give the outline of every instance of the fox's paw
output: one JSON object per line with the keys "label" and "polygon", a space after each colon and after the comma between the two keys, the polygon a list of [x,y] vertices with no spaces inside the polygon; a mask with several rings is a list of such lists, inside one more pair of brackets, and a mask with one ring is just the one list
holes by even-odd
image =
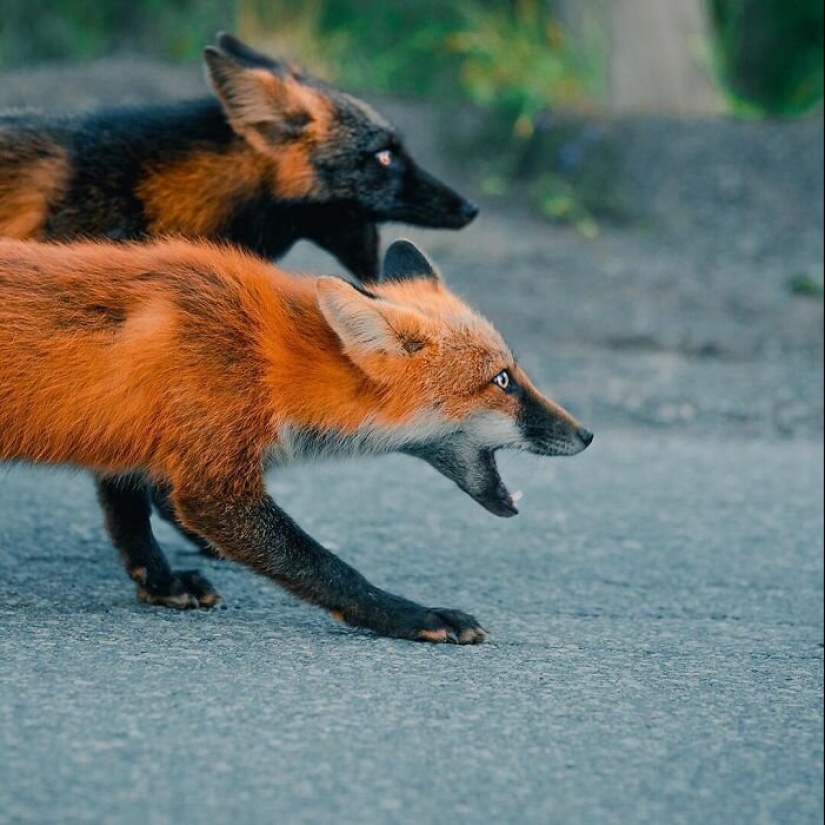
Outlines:
{"label": "fox's paw", "polygon": [[196,571],[185,571],[173,574],[172,578],[160,585],[155,585],[148,582],[139,582],[137,594],[139,601],[150,605],[182,610],[201,608],[213,608],[220,600],[220,596],[208,580]]}
{"label": "fox's paw", "polygon": [[[460,611],[437,608],[426,608],[415,605],[406,605],[403,609],[394,611],[388,615],[383,613],[380,622],[374,623],[349,622],[368,627],[380,635],[401,639],[439,644],[473,645],[483,643],[490,636],[474,617]],[[342,615],[333,613],[334,617],[346,621]]]}
{"label": "fox's paw", "polygon": [[474,617],[460,611],[440,608],[427,608],[391,594],[383,594],[383,598],[354,603],[344,610],[330,610],[332,617],[353,626],[370,630],[379,635],[391,638],[440,644],[471,645],[480,644],[487,640],[489,634]]}
{"label": "fox's paw", "polygon": [[473,616],[459,611],[440,608],[434,608],[426,611],[423,620],[414,637],[415,640],[432,643],[442,643],[464,645],[471,645],[480,644],[487,640],[489,634]]}

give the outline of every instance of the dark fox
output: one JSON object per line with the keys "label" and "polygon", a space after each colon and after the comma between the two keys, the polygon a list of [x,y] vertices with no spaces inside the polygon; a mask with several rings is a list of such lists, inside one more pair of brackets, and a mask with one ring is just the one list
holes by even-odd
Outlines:
{"label": "dark fox", "polygon": [[227,241],[270,259],[283,257],[298,240],[308,239],[328,251],[361,281],[373,282],[379,273],[379,224],[401,222],[431,228],[461,229],[474,220],[479,209],[416,165],[393,127],[365,103],[292,66],[260,54],[225,33],[205,51],[206,67],[218,99],[123,110],[110,110],[78,118],[58,119],[26,113],[0,116],[0,237],[67,241],[83,237],[134,240],[167,235]]}

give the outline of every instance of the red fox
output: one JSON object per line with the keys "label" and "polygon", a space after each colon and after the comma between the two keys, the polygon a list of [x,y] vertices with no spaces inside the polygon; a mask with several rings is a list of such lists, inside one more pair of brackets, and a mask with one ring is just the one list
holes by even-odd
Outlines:
{"label": "red fox", "polygon": [[0,461],[74,465],[95,472],[108,529],[143,602],[175,608],[212,607],[220,597],[199,573],[174,573],[152,535],[147,484],[166,488],[178,521],[229,559],[241,562],[348,624],[395,638],[464,644],[481,643],[488,634],[474,617],[456,610],[426,608],[379,589],[304,533],[265,491],[264,470],[310,458],[400,452],[424,459],[495,516],[511,517],[519,512],[497,469],[496,452],[502,449],[526,450],[541,456],[575,455],[589,446],[594,437],[564,410],[538,393],[494,328],[449,291],[423,253],[406,241],[388,249],[380,281],[369,290],[332,277],[289,276],[243,251],[171,239],[146,245],[88,243],[66,246],[0,240]]}
{"label": "red fox", "polygon": [[309,239],[331,253],[354,275],[364,281],[374,280],[379,270],[379,224],[394,221],[435,228],[460,229],[474,220],[479,208],[419,168],[404,147],[396,130],[369,106],[298,69],[264,56],[225,33],[205,51],[206,68],[219,99],[104,112],[77,118],[50,118],[28,113],[0,115],[0,236],[22,239],[67,240],[82,238],[137,240],[164,235],[227,241],[269,258],[280,258],[300,239]]}

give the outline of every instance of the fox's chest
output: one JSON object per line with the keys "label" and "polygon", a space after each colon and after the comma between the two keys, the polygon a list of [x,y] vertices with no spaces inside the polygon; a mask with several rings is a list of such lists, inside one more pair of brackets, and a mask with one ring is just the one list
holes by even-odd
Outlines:
{"label": "fox's chest", "polygon": [[388,434],[382,434],[372,427],[366,427],[353,433],[346,433],[336,430],[322,431],[285,426],[279,432],[277,442],[268,450],[266,462],[269,467],[280,466],[280,467],[323,460],[352,458],[361,456],[385,454],[399,449],[403,441],[403,436],[397,433],[394,438]]}
{"label": "fox's chest", "polygon": [[267,453],[266,462],[267,467],[281,466],[330,459],[350,458],[381,455],[404,451],[414,445],[436,441],[452,432],[454,428],[432,416],[423,416],[405,424],[385,427],[370,420],[353,433],[335,429],[323,430],[285,425],[278,428],[276,441]]}

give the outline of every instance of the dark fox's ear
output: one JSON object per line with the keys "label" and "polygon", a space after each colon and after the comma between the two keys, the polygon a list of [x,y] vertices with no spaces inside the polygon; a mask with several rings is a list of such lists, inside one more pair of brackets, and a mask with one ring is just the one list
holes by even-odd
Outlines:
{"label": "dark fox's ear", "polygon": [[221,31],[216,38],[217,48],[222,52],[239,63],[250,68],[264,68],[279,71],[288,71],[289,67],[286,63],[276,60],[254,49],[232,35]]}
{"label": "dark fox's ear", "polygon": [[236,132],[259,144],[286,142],[300,138],[315,121],[323,117],[323,101],[317,92],[299,83],[291,74],[282,74],[262,66],[248,66],[213,45],[205,49],[204,57],[208,74],[231,125]]}
{"label": "dark fox's ear", "polygon": [[381,277],[382,282],[426,279],[436,282],[440,282],[440,276],[430,261],[411,241],[401,240],[392,244],[386,254]]}

